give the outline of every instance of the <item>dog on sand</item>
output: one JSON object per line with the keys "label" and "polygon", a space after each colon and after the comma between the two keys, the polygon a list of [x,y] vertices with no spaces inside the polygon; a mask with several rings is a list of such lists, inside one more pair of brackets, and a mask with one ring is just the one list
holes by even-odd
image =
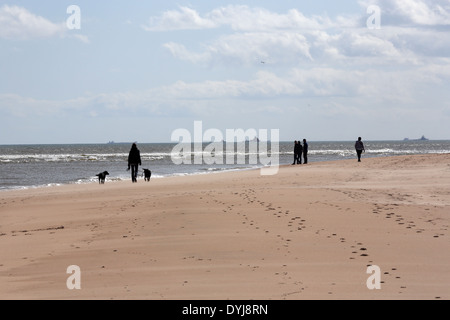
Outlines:
{"label": "dog on sand", "polygon": [[96,175],[97,177],[98,175],[99,183],[100,184],[104,184],[105,182],[106,176],[110,174],[106,171],[103,172]]}
{"label": "dog on sand", "polygon": [[150,181],[151,175],[151,173],[152,175],[151,170],[147,169],[143,169],[144,173],[143,172],[144,178],[144,180],[148,182]]}

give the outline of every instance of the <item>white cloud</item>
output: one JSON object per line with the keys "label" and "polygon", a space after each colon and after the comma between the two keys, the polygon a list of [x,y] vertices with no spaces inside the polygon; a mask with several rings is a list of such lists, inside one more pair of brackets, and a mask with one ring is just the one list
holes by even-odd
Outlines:
{"label": "white cloud", "polygon": [[[418,67],[412,69],[380,70],[373,68],[365,70],[350,70],[327,67],[320,67],[307,69],[294,68],[287,74],[280,75],[273,72],[258,72],[253,78],[246,81],[231,80],[215,81],[208,80],[190,83],[179,81],[167,86],[157,87],[142,91],[107,93],[60,101],[33,99],[11,94],[0,94],[0,113],[22,117],[33,116],[61,116],[73,114],[89,116],[96,115],[106,117],[117,115],[126,115],[179,116],[180,114],[194,116],[204,116],[208,114],[219,116],[224,113],[247,114],[256,110],[252,108],[244,111],[242,106],[256,102],[260,108],[273,107],[276,100],[285,99],[291,101],[290,106],[295,105],[299,99],[313,99],[330,102],[336,99],[344,99],[363,109],[368,106],[378,106],[378,111],[388,111],[393,105],[406,111],[413,105],[436,102],[438,106],[443,104],[439,102],[446,94],[444,89],[450,78],[450,65],[448,60],[441,63]],[[439,96],[427,96],[424,92],[441,92]],[[283,104],[275,103],[281,109]]]}
{"label": "white cloud", "polygon": [[204,63],[210,60],[211,58],[210,54],[207,52],[201,53],[199,54],[191,52],[187,49],[184,45],[172,42],[164,43],[163,47],[167,48],[172,54],[175,57],[181,60],[189,61],[196,64],[199,63],[199,64]]}
{"label": "white cloud", "polygon": [[0,9],[0,39],[17,40],[22,40],[39,39],[56,37],[65,38],[67,37],[76,39],[84,43],[90,43],[89,39],[86,35],[69,33],[65,22],[55,23],[45,18],[32,13],[25,8],[17,6],[13,6],[3,5]]}
{"label": "white cloud", "polygon": [[45,38],[63,35],[66,28],[64,23],[54,23],[42,17],[36,15],[21,7],[4,5],[0,9],[0,38],[11,39],[17,39],[24,40],[34,38]]}
{"label": "white cloud", "polygon": [[74,34],[72,37],[86,44],[89,44],[90,42],[89,37],[85,35],[79,34]]}
{"label": "white cloud", "polygon": [[161,17],[154,17],[150,18],[149,25],[144,25],[142,26],[145,30],[150,31],[164,31],[175,30],[198,29],[203,29],[214,28],[218,25],[213,21],[207,18],[200,17],[199,13],[192,9],[187,7],[180,7],[180,11],[171,10],[164,12]]}
{"label": "white cloud", "polygon": [[373,57],[384,58],[402,58],[402,54],[390,40],[376,35],[376,34],[364,32],[357,32],[354,31],[350,32],[344,32],[330,41],[329,44],[335,48],[344,56],[348,58],[358,57],[363,58]]}
{"label": "white cloud", "polygon": [[367,6],[370,4],[375,4],[379,6],[382,12],[382,22],[390,25],[403,26],[407,25],[422,26],[450,26],[450,1],[446,0],[366,0],[360,2],[363,6]]}
{"label": "white cloud", "polygon": [[306,17],[301,12],[296,9],[292,9],[284,14],[275,13],[263,8],[254,8],[244,5],[229,5],[229,6],[217,8],[203,15],[191,8],[185,7],[180,7],[179,10],[171,10],[164,12],[160,17],[151,17],[149,23],[143,26],[144,30],[151,31],[193,30],[217,28],[227,26],[236,31],[267,31],[276,29],[279,30],[294,30],[319,29],[331,27],[334,23],[326,16],[320,16]]}
{"label": "white cloud", "polygon": [[305,16],[301,12],[296,9],[291,9],[285,14],[281,14],[275,13],[263,8],[253,8],[243,5],[238,6],[234,5],[215,9],[210,12],[206,16],[217,25],[229,25],[233,30],[246,32],[249,31],[259,31],[284,30],[293,30],[320,29],[325,27],[329,27],[333,24],[328,17],[316,16],[309,18]]}
{"label": "white cloud", "polygon": [[344,29],[339,32],[321,30],[299,33],[289,31],[271,32],[250,32],[222,35],[210,42],[201,44],[202,50],[198,51],[191,50],[181,43],[171,42],[163,44],[175,58],[204,66],[217,65],[242,65],[246,66],[259,64],[263,61],[270,65],[287,66],[296,67],[302,65],[332,65],[336,63],[344,63],[348,65],[355,65],[374,64],[388,66],[392,64],[419,64],[429,57],[448,57],[450,53],[450,32],[438,32],[426,29],[389,27],[376,32],[362,28],[356,29]]}
{"label": "white cloud", "polygon": [[[447,0],[435,0],[431,1],[417,0],[395,0],[390,2],[394,13],[406,18],[415,24],[431,26],[444,25],[450,25],[450,2]],[[385,0],[384,0],[382,4],[387,4]]]}
{"label": "white cloud", "polygon": [[222,36],[213,41],[212,43],[206,44],[203,52],[194,52],[189,50],[182,44],[170,42],[163,45],[170,50],[173,56],[179,59],[202,65],[215,64],[240,64],[249,65],[260,64],[261,62],[273,64],[283,64],[290,61],[300,61],[304,60],[311,61],[313,59],[310,53],[310,45],[306,37],[298,33],[291,32],[273,33],[257,32],[259,33],[238,33]]}
{"label": "white cloud", "polygon": [[[202,15],[193,9],[182,7],[178,10],[165,12],[161,17],[153,17],[146,30],[155,31],[216,28],[227,26],[233,31],[221,30],[222,34],[212,40],[208,39],[200,43],[201,51],[193,51],[188,48],[191,43],[184,43],[169,42],[164,45],[175,58],[202,65],[254,65],[263,61],[282,66],[296,66],[314,63],[318,65],[330,65],[334,63],[343,63],[356,65],[371,64],[418,64],[424,56],[445,57],[450,54],[450,33],[442,30],[430,30],[429,27],[435,25],[447,25],[450,20],[450,0],[439,0],[435,2],[420,0],[379,0],[374,2],[382,8],[382,30],[368,30],[365,21],[369,16],[340,15],[333,19],[325,15],[307,17],[296,9],[292,9],[282,15],[262,8],[253,8],[243,5],[231,5],[215,9]],[[362,7],[373,4],[373,1],[360,1]]]}

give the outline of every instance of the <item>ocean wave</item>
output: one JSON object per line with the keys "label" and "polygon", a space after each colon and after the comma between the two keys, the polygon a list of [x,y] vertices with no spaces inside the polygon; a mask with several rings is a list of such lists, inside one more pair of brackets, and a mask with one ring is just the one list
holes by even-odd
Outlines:
{"label": "ocean wave", "polygon": [[[122,153],[100,154],[40,154],[4,155],[0,155],[0,163],[21,163],[44,162],[76,162],[74,161],[83,162],[119,162],[127,161],[128,157],[128,154]],[[170,157],[170,153],[145,153],[141,155],[142,160],[149,161],[163,160],[166,157]]]}
{"label": "ocean wave", "polygon": [[[6,154],[0,155],[0,163],[32,163],[47,162],[54,163],[58,162],[62,163],[79,162],[126,162],[128,158],[128,153],[85,153],[71,154],[65,153],[63,154]],[[141,153],[141,160],[151,162],[179,159],[187,159],[195,157],[225,158],[228,157],[253,157],[262,156],[266,157],[279,156],[286,156],[293,155],[293,150],[285,150],[263,151],[255,152],[251,151],[233,150],[235,151],[225,150],[205,151],[185,150],[179,153],[173,152],[159,152]],[[450,153],[450,149],[408,149],[376,148],[373,149],[368,147],[365,153],[376,155],[398,155],[439,153],[441,154]],[[348,157],[354,155],[355,149],[346,147],[347,148],[335,149],[318,149],[310,148],[308,153],[312,156],[316,155],[344,157]]]}

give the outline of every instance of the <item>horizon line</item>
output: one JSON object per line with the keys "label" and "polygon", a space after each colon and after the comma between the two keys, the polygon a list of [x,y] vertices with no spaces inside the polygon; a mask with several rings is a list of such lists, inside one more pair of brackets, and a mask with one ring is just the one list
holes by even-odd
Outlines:
{"label": "horizon line", "polygon": [[[178,144],[181,142],[136,142],[138,141],[130,142],[116,142],[111,141],[107,142],[76,142],[46,143],[0,143],[0,146],[20,146],[43,145],[107,145],[111,145],[134,144],[132,143],[141,144]],[[386,139],[378,140],[364,140],[362,141],[369,142],[418,142],[422,141],[426,142],[441,141],[450,141],[450,139],[430,139],[426,140],[416,139],[407,139],[409,140],[402,139],[398,139],[384,140]],[[317,143],[330,142],[353,142],[357,140],[307,140],[307,142]],[[278,143],[291,143],[294,141],[301,141],[299,140],[283,140]],[[200,143],[198,142],[207,143],[214,143],[214,141],[193,141],[190,143]],[[232,141],[235,143],[248,142],[252,142],[250,139],[245,141]],[[271,142],[270,140],[264,141],[261,140],[260,142]],[[226,142],[225,140],[220,142]]]}

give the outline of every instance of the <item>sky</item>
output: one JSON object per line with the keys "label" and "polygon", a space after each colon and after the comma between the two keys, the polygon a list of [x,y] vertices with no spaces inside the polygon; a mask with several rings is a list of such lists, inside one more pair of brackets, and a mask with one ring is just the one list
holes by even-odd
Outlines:
{"label": "sky", "polygon": [[281,141],[291,141],[306,138],[311,141],[354,141],[359,135],[365,140],[399,140],[406,138],[450,139],[450,0],[325,0],[307,1],[289,0],[219,1],[215,0],[139,1],[36,0],[0,1],[0,144],[105,143],[109,141],[170,142],[173,131],[182,128],[194,132],[194,121],[202,121],[204,131],[213,128],[224,132],[228,129],[279,130]]}

